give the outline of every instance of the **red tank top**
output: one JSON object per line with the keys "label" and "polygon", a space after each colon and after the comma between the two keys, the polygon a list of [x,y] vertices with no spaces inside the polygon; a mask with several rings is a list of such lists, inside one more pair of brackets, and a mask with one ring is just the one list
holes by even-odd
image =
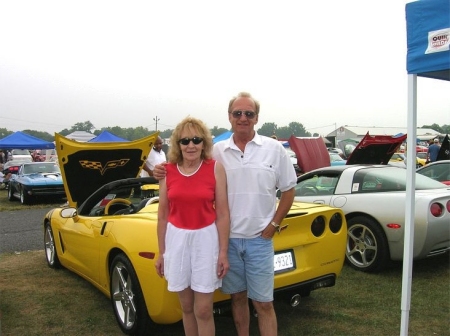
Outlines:
{"label": "red tank top", "polygon": [[169,212],[168,221],[178,228],[187,229],[199,229],[207,226],[215,222],[216,214],[214,206],[215,194],[215,160],[204,160],[201,164],[199,169],[192,175],[186,176],[180,173],[176,164],[171,163],[166,166],[167,171],[166,180],[168,201],[170,210]]}

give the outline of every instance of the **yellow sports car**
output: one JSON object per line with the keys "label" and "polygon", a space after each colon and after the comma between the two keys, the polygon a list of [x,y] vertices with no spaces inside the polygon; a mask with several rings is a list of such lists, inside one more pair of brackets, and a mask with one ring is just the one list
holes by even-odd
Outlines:
{"label": "yellow sports car", "polygon": [[[156,181],[152,178],[138,178],[139,173],[156,138],[156,134],[136,141],[115,143],[82,143],[70,140],[56,134],[55,138],[58,158],[63,176],[65,190],[68,198],[68,205],[48,211],[44,219],[44,231],[45,253],[48,265],[52,268],[64,267],[83,277],[110,298],[113,310],[120,328],[125,334],[136,335],[147,333],[152,330],[152,323],[167,324],[182,320],[181,311],[177,295],[168,291],[166,281],[158,276],[155,270],[155,262],[159,254],[157,240],[157,197],[143,198],[157,192],[157,186],[152,186]],[[289,300],[292,306],[297,306],[301,296],[307,296],[315,289],[334,286],[344,264],[347,232],[345,217],[341,210],[317,204],[294,203],[274,240],[275,299]],[[229,305],[229,297],[216,290],[214,308],[215,313],[223,312]]]}

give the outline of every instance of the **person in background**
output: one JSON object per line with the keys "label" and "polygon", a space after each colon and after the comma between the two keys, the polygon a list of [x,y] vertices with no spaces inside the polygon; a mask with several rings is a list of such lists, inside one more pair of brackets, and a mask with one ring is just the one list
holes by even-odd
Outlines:
{"label": "person in background", "polygon": [[[231,223],[228,256],[230,270],[223,280],[221,291],[231,295],[232,312],[238,336],[249,335],[250,317],[248,298],[250,298],[258,315],[258,324],[260,335],[265,336],[277,335],[277,320],[273,304],[274,278],[274,251],[272,238],[279,229],[281,222],[288,212],[293,202],[297,177],[288,153],[280,143],[268,137],[260,135],[254,130],[259,118],[260,104],[248,93],[242,92],[230,100],[228,108],[228,118],[233,130],[232,136],[228,139],[215,143],[213,151],[213,158],[222,163],[227,173],[228,199],[230,209]],[[164,165],[156,165],[154,172],[155,178],[159,179],[165,176]],[[276,189],[281,190],[281,197],[277,208]]]}
{"label": "person in background", "polygon": [[165,277],[168,282],[168,290],[178,293],[182,311],[184,331],[186,335],[215,335],[215,328],[213,314],[213,295],[215,290],[221,286],[223,277],[227,274],[229,267],[227,256],[230,220],[227,193],[226,174],[223,165],[211,158],[213,144],[210,132],[202,121],[188,116],[177,125],[171,136],[171,146],[168,153],[169,161],[166,166],[167,174],[165,179],[160,180],[157,234],[160,253],[155,265],[158,275]]}
{"label": "person in background", "polygon": [[158,136],[151,151],[150,152],[148,157],[144,165],[140,176],[143,177],[153,176],[153,172],[155,165],[166,161],[166,156],[164,151],[162,150],[163,142],[162,137]]}
{"label": "person in background", "polygon": [[428,147],[427,156],[427,163],[430,162],[434,162],[436,161],[440,150],[439,140],[440,139],[436,138],[433,140],[433,144],[432,144]]}

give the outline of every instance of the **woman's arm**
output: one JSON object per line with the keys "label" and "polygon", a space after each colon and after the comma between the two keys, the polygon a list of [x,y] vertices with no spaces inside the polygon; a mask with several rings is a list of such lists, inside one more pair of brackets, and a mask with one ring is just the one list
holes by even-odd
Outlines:
{"label": "woman's arm", "polygon": [[217,226],[219,241],[219,253],[217,269],[217,274],[219,278],[223,278],[229,270],[229,264],[227,255],[230,230],[230,216],[228,202],[226,174],[225,170],[222,164],[216,161],[215,172],[216,183],[215,194],[216,226]]}
{"label": "woman's arm", "polygon": [[165,243],[165,239],[167,228],[167,222],[169,210],[169,204],[167,196],[167,191],[166,180],[164,179],[159,181],[159,199],[158,214],[157,233],[158,241],[159,255],[157,260],[155,264],[156,270],[159,276],[162,277],[164,276],[164,261],[163,257],[166,248]]}

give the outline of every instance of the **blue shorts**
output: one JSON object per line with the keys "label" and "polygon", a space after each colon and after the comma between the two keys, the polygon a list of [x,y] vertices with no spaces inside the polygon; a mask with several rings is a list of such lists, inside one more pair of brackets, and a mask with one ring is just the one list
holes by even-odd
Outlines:
{"label": "blue shorts", "polygon": [[273,243],[272,239],[265,239],[260,236],[258,237],[249,239],[233,238],[229,238],[228,256],[230,268],[222,283],[221,291],[226,294],[232,294],[247,291],[248,298],[260,302],[269,302],[273,301],[274,282],[274,256]]}

